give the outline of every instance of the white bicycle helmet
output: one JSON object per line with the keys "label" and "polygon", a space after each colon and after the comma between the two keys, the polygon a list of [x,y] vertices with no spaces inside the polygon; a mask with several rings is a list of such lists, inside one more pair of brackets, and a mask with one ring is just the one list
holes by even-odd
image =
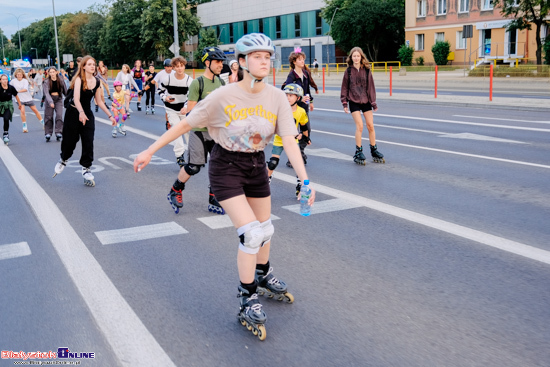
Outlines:
{"label": "white bicycle helmet", "polygon": [[252,34],[247,34],[240,38],[236,43],[236,53],[238,58],[240,54],[241,55],[245,55],[246,65],[247,66],[242,68],[251,75],[253,79],[251,84],[251,88],[254,88],[254,83],[260,82],[264,79],[259,79],[250,73],[248,65],[248,54],[253,52],[262,51],[269,52],[272,57],[275,51],[274,46],[270,38],[265,35],[261,33],[250,33]]}

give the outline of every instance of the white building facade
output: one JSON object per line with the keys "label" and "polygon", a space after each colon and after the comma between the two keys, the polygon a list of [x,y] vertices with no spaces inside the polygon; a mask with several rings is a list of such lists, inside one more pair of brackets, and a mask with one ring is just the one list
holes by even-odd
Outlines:
{"label": "white building facade", "polygon": [[330,28],[321,15],[321,8],[327,5],[323,0],[267,0],[263,1],[245,0],[218,0],[198,5],[198,15],[204,28],[215,28],[220,42],[219,47],[229,55],[234,53],[235,42],[245,34],[257,32],[264,33],[272,39],[276,48],[275,67],[288,63],[288,57],[295,47],[301,47],[306,56],[306,63],[312,63],[315,58],[321,64],[329,62],[335,62],[335,45],[332,37],[326,35]]}

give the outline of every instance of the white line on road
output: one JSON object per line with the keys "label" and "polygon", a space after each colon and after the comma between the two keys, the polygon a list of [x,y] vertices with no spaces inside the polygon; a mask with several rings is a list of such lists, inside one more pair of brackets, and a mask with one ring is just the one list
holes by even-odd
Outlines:
{"label": "white line on road", "polygon": [[[311,214],[318,214],[330,212],[357,208],[363,206],[362,204],[348,201],[340,199],[331,199],[327,200],[321,201],[316,201],[312,209]],[[298,214],[300,213],[300,204],[284,206],[282,208]]]}
{"label": "white line on road", "polygon": [[[544,250],[500,237],[469,228],[415,212],[349,193],[319,184],[314,183],[312,187],[318,192],[329,195],[348,202],[354,205],[362,206],[422,225],[448,233],[486,245],[495,248],[518,255],[550,265],[550,251]],[[296,177],[276,171],[273,177],[288,183],[295,184]],[[315,203],[311,211],[315,210],[317,203]]]}
{"label": "white line on road", "polygon": [[537,123],[550,124],[550,121],[536,121],[528,120],[508,119],[503,118],[485,117],[477,116],[457,115],[453,115],[453,117],[459,117],[472,118],[483,119],[492,120],[507,121],[518,122]]}
{"label": "white line on road", "polygon": [[[525,127],[517,126],[501,125],[481,123],[462,121],[450,120],[438,119],[419,117],[408,116],[394,115],[382,114],[376,113],[376,116],[410,120],[430,121],[437,122],[453,124],[458,124],[476,126],[480,126],[497,128],[519,130],[527,131],[550,132],[550,129],[536,128]],[[344,111],[331,109],[316,108],[316,110],[323,111],[331,112],[344,113]]]}
{"label": "white line on road", "polygon": [[164,223],[140,226],[129,228],[113,230],[101,231],[95,232],[100,242],[104,245],[119,243],[138,241],[148,239],[165,237],[169,236],[190,233],[175,222],[167,222],[169,223]]}
{"label": "white line on road", "polygon": [[[233,227],[231,220],[228,215],[214,215],[216,216],[211,216],[199,218],[196,218],[211,229],[217,229]],[[271,219],[272,221],[280,219],[280,218],[274,215],[271,215]]]}
{"label": "white line on road", "polygon": [[[527,162],[518,161],[499,158],[465,153],[432,148],[425,147],[414,145],[405,144],[386,141],[376,139],[377,141],[392,145],[402,146],[405,147],[423,150],[434,151],[444,153],[458,155],[481,159],[498,161],[503,162],[536,167],[541,168],[550,169],[550,165],[545,165]],[[339,136],[349,138],[354,138],[354,136],[337,133],[323,131],[317,130],[311,130],[317,133]],[[368,137],[364,138],[361,140],[368,141]]]}
{"label": "white line on road", "polygon": [[19,242],[19,243],[0,245],[0,260],[10,259],[20,257],[31,255],[31,251],[29,246],[27,242]]}
{"label": "white line on road", "polygon": [[18,160],[7,146],[0,145],[0,156],[20,191],[25,197],[35,214],[74,283],[114,353],[118,359],[120,364],[126,366],[176,366],[171,360],[104,272],[102,268],[57,206],[44,190]]}

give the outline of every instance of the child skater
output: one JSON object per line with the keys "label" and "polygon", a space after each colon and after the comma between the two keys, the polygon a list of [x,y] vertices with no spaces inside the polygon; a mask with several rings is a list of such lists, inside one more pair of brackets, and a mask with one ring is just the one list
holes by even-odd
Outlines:
{"label": "child skater", "polygon": [[[307,139],[309,133],[307,128],[308,116],[305,110],[296,104],[303,98],[303,88],[296,84],[292,83],[285,86],[283,90],[291,107],[296,126],[300,131],[296,137],[296,142],[299,143],[303,136]],[[279,163],[280,157],[283,150],[283,143],[281,138],[279,135],[275,134],[274,138],[271,159],[267,162],[269,182],[271,182],[272,175]],[[296,196],[298,196],[301,188],[301,182],[298,178],[296,189]]]}
{"label": "child skater", "polygon": [[125,137],[126,133],[124,123],[127,118],[127,114],[124,105],[126,96],[131,93],[127,90],[122,90],[122,82],[118,81],[114,81],[113,86],[115,90],[113,94],[113,100],[111,106],[111,110],[113,113],[114,118],[117,123],[113,125],[112,134],[113,138],[117,138],[117,126],[118,128],[118,132]]}
{"label": "child skater", "polygon": [[[193,111],[179,123],[166,132],[147,149],[139,154],[134,161],[134,169],[137,173],[146,166],[157,151],[193,128],[206,127],[215,144],[210,156],[209,177],[212,190],[237,230],[239,239],[237,265],[240,282],[238,287],[240,302],[239,321],[262,340],[266,337],[265,321],[266,315],[258,298],[258,294],[265,294],[292,304],[294,298],[287,290],[287,285],[275,277],[269,259],[271,240],[274,230],[271,220],[271,203],[270,188],[263,151],[275,132],[281,137],[284,149],[301,181],[309,179],[295,139],[297,132],[289,103],[281,90],[264,83],[263,79],[269,75],[274,46],[270,38],[260,33],[243,35],[236,43],[237,61],[245,71],[243,80],[215,90],[194,107]],[[315,196],[313,191],[308,204],[313,204]]]}

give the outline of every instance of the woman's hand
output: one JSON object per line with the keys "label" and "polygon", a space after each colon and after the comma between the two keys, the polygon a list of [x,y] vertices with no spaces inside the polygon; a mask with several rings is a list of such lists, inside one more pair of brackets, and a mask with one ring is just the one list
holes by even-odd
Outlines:
{"label": "woman's hand", "polygon": [[313,103],[310,103],[309,107],[310,111],[313,111],[314,110],[314,106]]}
{"label": "woman's hand", "polygon": [[50,106],[52,109],[56,106],[52,103],[51,102]]}
{"label": "woman's hand", "polygon": [[138,154],[134,161],[134,170],[136,173],[141,171],[145,166],[147,166],[150,161],[152,157],[152,154],[151,154],[146,150]]}
{"label": "woman's hand", "polygon": [[347,115],[349,112],[349,111],[348,107],[344,107],[344,111]]}
{"label": "woman's hand", "polygon": [[89,120],[84,111],[80,111],[79,114],[79,121],[82,122],[83,125],[85,125],[86,121],[88,121]]}
{"label": "woman's hand", "polygon": [[115,118],[111,115],[109,118],[112,123],[112,126],[116,126],[117,123]]}
{"label": "woman's hand", "polygon": [[180,110],[180,114],[185,115],[186,115],[188,111],[187,106],[185,106]]}

